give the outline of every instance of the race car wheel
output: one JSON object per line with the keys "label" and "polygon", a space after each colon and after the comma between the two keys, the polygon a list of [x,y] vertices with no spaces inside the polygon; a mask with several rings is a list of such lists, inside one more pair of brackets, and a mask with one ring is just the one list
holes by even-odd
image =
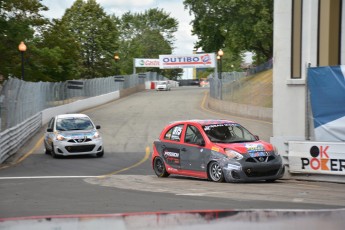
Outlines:
{"label": "race car wheel", "polygon": [[45,145],[45,154],[50,154],[51,151],[47,148],[46,143]]}
{"label": "race car wheel", "polygon": [[53,158],[58,158],[58,156],[55,152],[54,147],[52,144],[50,153]]}
{"label": "race car wheel", "polygon": [[169,175],[169,174],[166,170],[163,160],[159,157],[156,157],[154,161],[154,168],[155,174],[159,177],[168,177]]}
{"label": "race car wheel", "polygon": [[103,150],[95,155],[97,156],[95,157],[98,157],[99,158],[104,156],[104,150]]}
{"label": "race car wheel", "polygon": [[215,182],[223,182],[224,180],[224,176],[221,168],[218,162],[217,162],[214,161],[209,164],[208,171],[209,179]]}

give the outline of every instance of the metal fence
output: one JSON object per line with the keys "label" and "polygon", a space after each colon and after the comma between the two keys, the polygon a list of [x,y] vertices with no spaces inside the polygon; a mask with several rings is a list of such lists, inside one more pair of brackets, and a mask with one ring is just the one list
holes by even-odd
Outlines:
{"label": "metal fence", "polygon": [[141,74],[126,76],[114,76],[110,77],[84,80],[75,80],[55,83],[43,82],[27,82],[17,79],[8,79],[0,89],[0,125],[1,129],[0,134],[0,164],[8,158],[16,153],[19,148],[24,145],[26,141],[36,133],[42,125],[42,111],[48,108],[66,104],[78,100],[118,91],[122,89],[133,88],[145,83],[146,80],[151,81],[165,79],[165,78],[154,73]]}
{"label": "metal fence", "polygon": [[19,124],[28,118],[47,108],[53,107],[70,103],[76,100],[105,94],[123,89],[134,87],[140,84],[144,84],[146,80],[154,80],[163,79],[163,77],[157,75],[157,73],[150,72],[140,74],[121,76],[113,76],[109,77],[83,80],[75,80],[63,82],[58,82],[54,83],[50,82],[27,82],[14,78],[7,80],[3,85],[0,96],[0,131],[6,130]]}
{"label": "metal fence", "polygon": [[225,90],[223,89],[227,87],[226,86],[238,81],[240,79],[246,76],[246,73],[242,72],[225,72],[221,74],[222,79],[219,79],[217,75],[217,77],[213,77],[213,76],[209,78],[210,82],[210,96],[216,99],[223,100],[223,94],[228,92],[223,91]]}
{"label": "metal fence", "polygon": [[216,99],[242,104],[252,105],[264,107],[268,107],[272,108],[272,89],[273,87],[272,82],[263,82],[247,81],[246,78],[249,79],[251,75],[265,71],[273,68],[273,58],[268,61],[258,66],[248,68],[246,72],[240,72],[222,73],[221,80],[217,77],[211,77],[210,86],[210,96]]}
{"label": "metal fence", "polygon": [[274,68],[273,67],[273,59],[271,59],[265,63],[262,64],[258,66],[252,66],[246,70],[248,71],[246,73],[247,76],[255,74],[266,70]]}

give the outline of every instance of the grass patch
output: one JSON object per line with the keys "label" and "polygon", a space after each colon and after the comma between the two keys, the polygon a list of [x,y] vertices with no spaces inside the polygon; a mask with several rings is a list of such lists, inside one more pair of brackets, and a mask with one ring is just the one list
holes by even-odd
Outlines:
{"label": "grass patch", "polygon": [[223,86],[223,100],[230,101],[235,103],[244,104],[254,105],[256,106],[272,108],[273,101],[272,100],[273,89],[272,80],[272,69],[270,69],[251,76],[245,77],[241,79],[231,83],[225,83]]}

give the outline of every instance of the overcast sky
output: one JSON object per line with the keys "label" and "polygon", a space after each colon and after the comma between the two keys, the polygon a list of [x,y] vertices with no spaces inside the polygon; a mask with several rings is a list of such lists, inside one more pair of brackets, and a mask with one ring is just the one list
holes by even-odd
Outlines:
{"label": "overcast sky", "polygon": [[[191,36],[192,25],[191,27],[190,23],[193,17],[189,15],[189,11],[184,9],[183,0],[96,0],[103,8],[107,14],[115,14],[118,18],[125,12],[129,11],[134,12],[143,12],[148,9],[153,8],[157,8],[162,9],[172,17],[178,20],[179,23],[178,30],[175,34],[176,41],[175,42],[175,48],[173,52],[175,54],[192,54],[194,45],[197,39],[196,36]],[[61,18],[67,8],[70,8],[74,2],[74,0],[42,0],[42,4],[43,4],[49,8],[49,11],[43,13],[43,15],[49,18]]]}

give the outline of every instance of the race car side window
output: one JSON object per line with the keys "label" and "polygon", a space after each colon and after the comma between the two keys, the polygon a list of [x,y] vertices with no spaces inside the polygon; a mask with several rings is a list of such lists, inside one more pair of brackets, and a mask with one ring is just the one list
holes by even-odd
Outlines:
{"label": "race car side window", "polygon": [[54,127],[53,128],[55,119],[53,118],[49,121],[48,125],[48,129],[53,129]]}
{"label": "race car side window", "polygon": [[169,140],[176,141],[180,141],[183,129],[183,124],[179,125],[173,127],[167,131],[164,137],[164,139]]}
{"label": "race car side window", "polygon": [[185,139],[185,143],[195,144],[199,144],[202,143],[203,139],[202,135],[198,129],[194,126],[190,125],[189,124],[186,130]]}

